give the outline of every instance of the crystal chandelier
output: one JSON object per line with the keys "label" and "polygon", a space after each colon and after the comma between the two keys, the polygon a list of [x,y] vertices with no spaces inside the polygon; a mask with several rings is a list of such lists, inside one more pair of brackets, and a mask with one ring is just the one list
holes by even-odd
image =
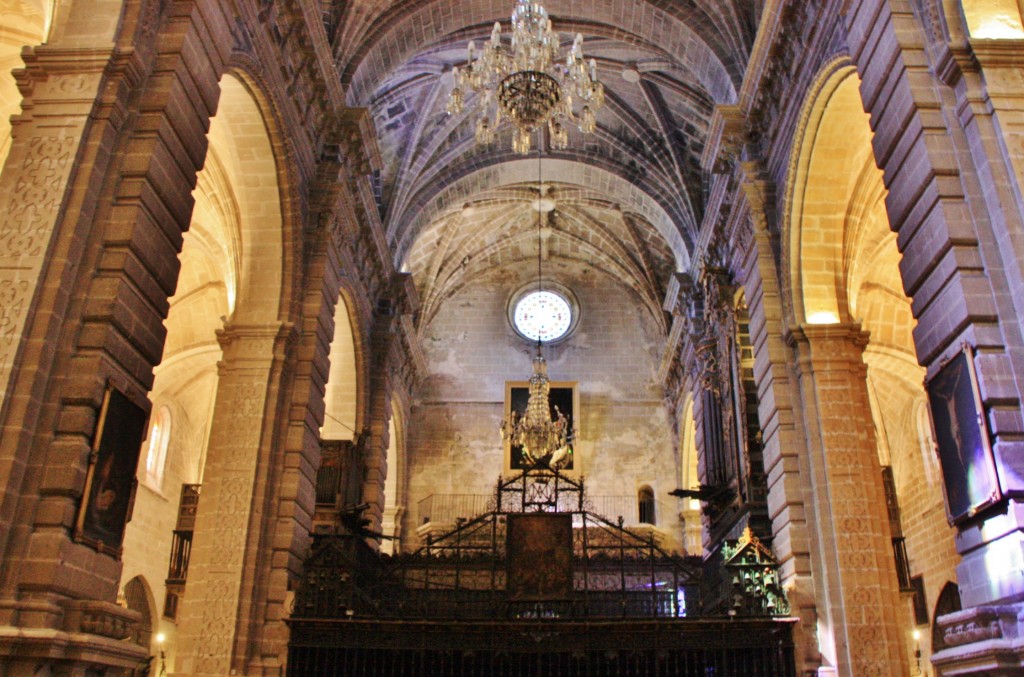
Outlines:
{"label": "crystal chandelier", "polygon": [[552,421],[549,399],[550,384],[547,374],[547,366],[538,342],[537,351],[533,361],[533,374],[530,379],[529,396],[525,413],[520,417],[514,410],[509,421],[503,421],[501,428],[502,439],[510,441],[512,445],[521,447],[525,461],[532,465],[542,464],[557,470],[568,464],[572,458],[572,431],[566,416],[554,406],[555,417]]}
{"label": "crystal chandelier", "polygon": [[477,94],[476,105],[480,112],[476,127],[477,143],[489,143],[504,120],[510,121],[515,127],[512,146],[515,153],[526,154],[530,151],[532,131],[548,124],[552,146],[561,150],[568,145],[567,125],[571,123],[584,133],[592,133],[596,127],[596,112],[604,105],[604,87],[597,79],[596,61],[585,62],[582,51],[583,36],[578,33],[563,62],[560,56],[560,45],[545,8],[538,2],[518,0],[512,15],[511,54],[502,47],[500,23],[495,23],[490,40],[479,51],[472,40],[468,47],[468,61],[464,71],[456,67],[453,72],[454,82],[447,109],[453,115],[463,111],[466,88]]}

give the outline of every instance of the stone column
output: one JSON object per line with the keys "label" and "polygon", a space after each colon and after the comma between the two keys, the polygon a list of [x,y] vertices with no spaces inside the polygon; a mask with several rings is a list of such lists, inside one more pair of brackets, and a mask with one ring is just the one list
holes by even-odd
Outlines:
{"label": "stone column", "polygon": [[1,671],[13,676],[34,675],[54,669],[82,675],[87,667],[105,666],[114,675],[139,666],[147,650],[126,640],[139,615],[113,604],[120,562],[69,540],[102,387],[96,387],[78,401],[77,415],[60,419],[65,439],[45,445],[39,422],[48,403],[46,388],[53,369],[56,331],[65,319],[73,280],[82,264],[85,233],[82,225],[95,210],[97,182],[109,162],[112,139],[123,120],[125,89],[138,83],[138,63],[130,56],[117,56],[113,47],[118,11],[100,4],[96,10],[111,9],[110,17],[58,26],[50,44],[24,50],[25,68],[15,72],[24,112],[12,120],[12,145],[0,178],[0,555],[6,563],[0,594],[0,646],[4,647]]}
{"label": "stone column", "polygon": [[[17,76],[25,113],[14,121],[12,148],[0,179],[0,279],[0,419],[11,407],[9,390],[12,371],[27,348],[22,342],[35,304],[44,261],[55,256],[54,248],[66,249],[67,244],[55,243],[54,238],[76,156],[80,151],[87,125],[111,51],[90,49],[61,50],[39,47],[25,54],[26,69]],[[5,476],[0,468],[0,481]]]}
{"label": "stone column", "polygon": [[[980,243],[990,268],[1002,264],[1007,292],[996,299],[998,313],[1006,319],[1007,347],[982,340],[973,342],[978,351],[975,362],[990,427],[995,436],[993,447],[1000,486],[1005,496],[1024,493],[1024,456],[1021,445],[1020,381],[1024,372],[1024,348],[1020,347],[1021,320],[1024,311],[1024,217],[1024,204],[1021,199],[1024,173],[1024,39],[970,39],[972,59],[965,53],[956,54],[963,74],[957,90],[961,118],[967,141],[986,184],[979,188],[992,215],[992,242]],[[991,511],[983,522],[961,524],[956,547],[964,558],[957,571],[962,603],[967,608],[1024,598],[1024,510],[1019,502],[1010,499],[1007,510]],[[1024,617],[1024,603],[1016,609]],[[1004,404],[1016,400],[1016,406]]]}
{"label": "stone column", "polygon": [[866,367],[862,357],[868,336],[855,324],[829,325],[807,325],[793,332],[790,338],[798,353],[797,371],[802,394],[810,458],[812,500],[814,505],[821,578],[819,603],[830,609],[829,623],[819,623],[819,639],[825,659],[834,658],[837,675],[878,676],[910,675],[900,623],[903,612],[899,594],[885,499],[866,384]]}
{"label": "stone column", "polygon": [[291,326],[273,323],[264,325],[229,326],[217,334],[224,352],[202,485],[191,558],[179,625],[178,657],[173,674],[222,676],[232,673],[237,636],[245,620],[239,618],[240,600],[249,594],[245,589],[259,563],[257,548],[259,534],[250,532],[252,525],[261,525],[260,503],[256,500],[258,467],[269,457],[276,424],[275,392],[279,385],[286,344],[291,334]]}
{"label": "stone column", "polygon": [[[363,502],[370,504],[363,516],[371,520],[368,528],[374,531],[381,531],[383,527],[385,503],[385,485],[388,469],[387,451],[389,446],[389,421],[392,414],[390,390],[389,361],[392,344],[391,327],[393,318],[378,312],[374,318],[374,326],[371,333],[370,346],[372,352],[369,394],[369,418],[367,427],[369,434],[363,445]],[[369,540],[368,544],[375,548],[379,547],[380,541]]]}
{"label": "stone column", "polygon": [[1024,308],[1024,208],[1020,192],[1024,155],[1021,144],[1021,72],[1023,41],[967,38],[957,12],[945,14],[947,33],[930,44],[913,5],[891,0],[867,0],[851,4],[845,16],[851,53],[863,76],[861,92],[877,133],[872,142],[886,176],[888,213],[902,253],[901,274],[918,322],[914,340],[920,360],[934,375],[943,359],[952,356],[964,340],[977,350],[975,362],[1004,501],[958,529],[957,548],[963,559],[956,572],[965,611],[940,621],[948,648],[932,657],[938,674],[1012,674],[1020,668],[1022,621],[1007,622],[1007,618],[1024,618],[1024,518],[1018,497],[1024,494],[1021,402],[1024,398],[1024,333],[1020,322]]}

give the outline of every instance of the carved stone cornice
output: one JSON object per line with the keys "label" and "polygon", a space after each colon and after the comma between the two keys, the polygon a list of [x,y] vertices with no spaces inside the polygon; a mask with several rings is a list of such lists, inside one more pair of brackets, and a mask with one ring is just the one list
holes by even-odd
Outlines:
{"label": "carved stone cornice", "polygon": [[[293,106],[297,119],[302,121],[313,147],[328,135],[332,113],[344,100],[340,79],[330,53],[329,43],[321,21],[316,16],[312,4],[295,0],[259,0],[254,24],[264,29],[258,41],[260,48],[275,50],[273,56],[268,56],[268,63],[275,63],[287,97],[286,104]],[[238,29],[234,31],[236,46],[243,47],[255,39],[246,33],[246,22],[240,22]]]}
{"label": "carved stone cornice", "polygon": [[141,621],[141,613],[111,603],[92,600],[76,600],[64,602],[64,630],[73,633],[85,633],[117,640],[129,639],[135,628]]}
{"label": "carved stone cornice", "polygon": [[224,354],[221,365],[225,367],[264,367],[275,359],[283,359],[298,338],[297,326],[290,322],[277,322],[246,324],[229,322],[221,329],[217,330],[216,335]]}
{"label": "carved stone cornice", "polygon": [[747,114],[749,141],[753,143],[770,143],[779,126],[775,123],[782,117],[782,111],[788,104],[785,95],[790,89],[796,75],[806,60],[803,56],[813,34],[827,21],[825,13],[837,11],[837,7],[828,3],[810,3],[799,0],[780,0],[762,12],[762,22],[740,94],[740,105]]}
{"label": "carved stone cornice", "polygon": [[[1018,606],[1007,605],[1005,606],[992,606],[976,607],[939,617],[937,621],[946,648],[963,647],[972,644],[1020,636],[1018,616],[1021,610]],[[955,650],[941,652],[945,655],[963,653]]]}
{"label": "carved stone cornice", "polygon": [[378,145],[376,132],[369,109],[365,108],[344,108],[338,117],[337,131],[339,140],[343,145],[346,158],[354,174],[365,175],[383,169],[383,162]]}
{"label": "carved stone cornice", "polygon": [[981,39],[971,38],[969,42],[971,50],[981,67],[998,67],[1019,68],[1024,66],[1024,39]]}
{"label": "carved stone cornice", "polygon": [[866,365],[863,360],[863,352],[869,341],[870,334],[862,329],[858,323],[837,323],[833,324],[805,324],[791,328],[783,338],[788,344],[797,350],[797,374],[810,374],[823,365],[827,366],[831,373],[840,373],[845,369],[852,373],[866,371]]}
{"label": "carved stone cornice", "polygon": [[746,141],[746,122],[742,111],[738,105],[723,105],[715,106],[709,126],[707,138],[701,158],[701,166],[705,171],[716,174],[728,173],[741,154]]}

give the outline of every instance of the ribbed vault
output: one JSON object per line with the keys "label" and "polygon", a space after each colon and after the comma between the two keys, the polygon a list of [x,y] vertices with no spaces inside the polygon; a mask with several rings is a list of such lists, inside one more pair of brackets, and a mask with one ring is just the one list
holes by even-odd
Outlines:
{"label": "ribbed vault", "polygon": [[[544,182],[551,187],[557,207],[547,215],[545,254],[550,260],[583,260],[600,266],[637,293],[660,323],[662,296],[672,270],[684,270],[703,215],[705,182],[699,163],[714,105],[735,102],[756,21],[755,3],[748,0],[677,2],[642,0],[612,4],[545,0],[555,29],[566,47],[581,32],[587,58],[593,58],[607,93],[607,105],[599,112],[597,132],[585,136],[572,130],[567,151],[545,150]],[[350,105],[371,109],[385,167],[375,178],[380,210],[398,265],[413,273],[424,303],[419,326],[428,323],[440,302],[490,268],[537,255],[536,212],[529,207],[537,192],[537,160],[512,154],[507,131],[488,147],[475,144],[472,101],[463,114],[451,116],[445,111],[454,67],[464,65],[469,40],[485,41],[495,21],[501,21],[506,40],[515,0],[476,0],[454,3],[431,0],[355,0],[327,19]]]}

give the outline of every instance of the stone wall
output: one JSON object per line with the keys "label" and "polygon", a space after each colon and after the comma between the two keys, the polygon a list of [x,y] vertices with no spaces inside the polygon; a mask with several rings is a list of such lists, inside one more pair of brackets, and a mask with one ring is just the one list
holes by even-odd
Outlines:
{"label": "stone wall", "polygon": [[[673,434],[655,375],[662,340],[655,321],[639,304],[634,294],[598,271],[584,264],[554,261],[552,277],[576,293],[580,304],[580,322],[569,339],[544,349],[551,381],[579,381],[580,409],[576,463],[586,479],[590,497],[634,496],[645,483],[654,489],[659,505],[658,523],[678,545],[682,536],[677,501],[666,493],[677,487]],[[505,381],[525,381],[530,376],[533,347],[512,331],[505,312],[510,296],[530,279],[531,266],[498,268],[473,287],[462,289],[446,302],[422,335],[430,371],[413,405],[409,429],[408,456],[410,460],[407,529],[416,525],[419,501],[432,494],[491,494],[503,466],[503,449],[498,430],[502,419]]]}

